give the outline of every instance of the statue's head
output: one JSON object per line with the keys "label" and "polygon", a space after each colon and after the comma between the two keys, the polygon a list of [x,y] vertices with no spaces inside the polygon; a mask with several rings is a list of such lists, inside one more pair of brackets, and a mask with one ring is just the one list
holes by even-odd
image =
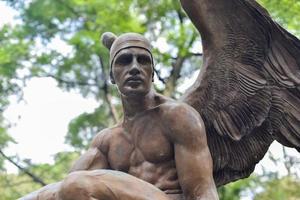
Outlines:
{"label": "statue's head", "polygon": [[118,37],[111,33],[104,33],[102,36],[102,41],[105,46],[110,50],[110,76],[112,84],[116,84],[120,92],[126,95],[130,92],[145,94],[150,91],[153,79],[154,71],[153,59],[151,51],[151,46],[149,41],[143,36],[139,34],[135,33],[127,33],[123,34]]}

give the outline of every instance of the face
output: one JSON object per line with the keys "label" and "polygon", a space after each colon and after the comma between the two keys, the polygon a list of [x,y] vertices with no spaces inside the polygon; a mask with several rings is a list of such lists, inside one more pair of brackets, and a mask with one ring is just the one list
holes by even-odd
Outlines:
{"label": "face", "polygon": [[115,82],[119,90],[122,94],[126,96],[135,95],[146,95],[150,91],[152,83],[152,79],[153,69],[151,56],[149,52],[141,48],[132,47],[132,48],[123,49],[116,56],[112,65],[112,74]]}

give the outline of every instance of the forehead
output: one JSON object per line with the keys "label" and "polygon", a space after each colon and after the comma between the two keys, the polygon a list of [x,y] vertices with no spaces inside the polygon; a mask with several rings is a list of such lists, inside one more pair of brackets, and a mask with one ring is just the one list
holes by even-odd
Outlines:
{"label": "forehead", "polygon": [[116,56],[117,57],[121,55],[127,54],[140,55],[145,55],[151,57],[151,56],[150,52],[143,48],[135,47],[129,47],[131,48],[126,48],[121,50]]}

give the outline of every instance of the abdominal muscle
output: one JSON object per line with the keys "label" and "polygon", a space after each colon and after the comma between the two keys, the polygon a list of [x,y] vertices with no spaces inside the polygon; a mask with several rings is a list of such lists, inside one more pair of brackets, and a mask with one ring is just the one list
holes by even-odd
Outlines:
{"label": "abdominal muscle", "polygon": [[161,190],[166,194],[174,196],[182,193],[179,183],[177,175],[174,161],[169,161],[157,164],[150,163],[150,162],[145,161],[140,164],[136,166],[131,166],[129,169],[128,173],[151,184],[155,186]]}

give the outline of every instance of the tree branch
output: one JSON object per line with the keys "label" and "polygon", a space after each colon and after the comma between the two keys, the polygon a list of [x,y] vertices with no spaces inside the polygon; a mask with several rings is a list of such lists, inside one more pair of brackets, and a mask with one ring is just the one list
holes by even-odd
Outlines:
{"label": "tree branch", "polygon": [[118,117],[117,112],[113,104],[112,103],[112,97],[108,91],[108,86],[107,82],[105,82],[103,88],[105,100],[107,103],[109,107],[110,113],[114,121],[114,123],[117,123],[118,121]]}
{"label": "tree branch", "polygon": [[182,25],[183,23],[183,19],[184,17],[180,10],[176,10],[177,15],[179,20]]}
{"label": "tree branch", "polygon": [[164,95],[168,96],[172,96],[173,92],[174,94],[177,79],[180,77],[180,73],[182,66],[183,63],[186,58],[184,57],[178,57],[172,65],[172,70],[170,76],[167,81],[166,83],[166,87],[164,91]]}
{"label": "tree branch", "polygon": [[202,57],[203,55],[203,53],[195,53],[189,52],[188,54],[189,56],[193,56]]}
{"label": "tree branch", "polygon": [[47,185],[44,181],[35,175],[25,168],[21,166],[17,163],[7,156],[6,156],[2,150],[0,150],[0,154],[7,160],[15,166],[20,170],[29,176],[34,182],[38,183],[43,186]]}
{"label": "tree branch", "polygon": [[98,60],[99,58],[100,65],[102,69],[102,77],[104,81],[104,84],[102,88],[104,92],[105,101],[106,101],[109,107],[110,113],[113,119],[114,123],[117,123],[118,121],[118,117],[117,112],[113,104],[112,103],[112,97],[110,93],[109,92],[108,80],[107,79],[108,76],[105,70],[101,55],[98,55]]}
{"label": "tree branch", "polygon": [[164,84],[166,84],[166,83],[165,79],[161,77],[159,71],[158,70],[154,68],[154,71],[160,81]]}
{"label": "tree branch", "polygon": [[46,74],[43,76],[39,76],[42,77],[48,77],[52,78],[56,80],[60,83],[62,83],[73,86],[77,85],[86,86],[97,86],[97,84],[90,83],[81,81],[72,81],[61,78],[51,74]]}

